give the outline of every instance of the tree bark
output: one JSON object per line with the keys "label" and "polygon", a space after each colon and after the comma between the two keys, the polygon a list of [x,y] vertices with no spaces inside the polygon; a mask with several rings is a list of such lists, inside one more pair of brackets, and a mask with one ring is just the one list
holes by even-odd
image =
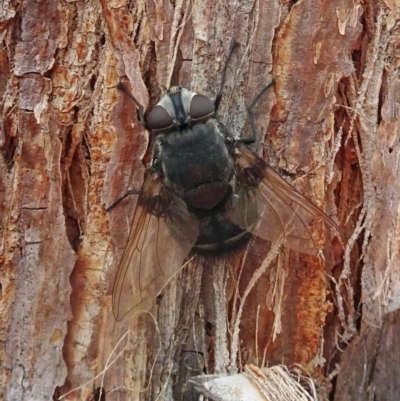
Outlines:
{"label": "tree bark", "polygon": [[[145,1],[107,0],[63,1],[45,0],[16,2],[5,0],[0,5],[0,206],[1,228],[0,283],[0,400],[42,400],[46,399],[105,400],[196,400],[199,396],[188,379],[202,374],[240,374],[249,363],[258,367],[300,364],[313,379],[323,400],[400,400],[400,381],[397,374],[400,300],[399,233],[400,179],[399,158],[399,7],[395,1],[366,0],[362,4],[350,0],[284,1]],[[195,257],[163,291],[161,298],[146,312],[115,322],[111,309],[111,295],[118,264],[128,237],[137,197],[131,195],[108,213],[105,209],[130,189],[139,189],[150,160],[149,135],[138,121],[135,104],[116,87],[122,81],[147,110],[154,106],[167,88],[176,83],[214,99],[219,89],[222,69],[233,39],[240,44],[230,63],[219,117],[234,135],[244,138],[252,134],[246,110],[261,89],[274,77],[276,84],[261,98],[254,112],[258,137],[252,149],[313,202],[339,223],[349,240],[344,248],[328,229],[314,227],[325,254],[313,257],[284,249],[274,258],[275,245],[255,238],[247,248],[219,258]]]}

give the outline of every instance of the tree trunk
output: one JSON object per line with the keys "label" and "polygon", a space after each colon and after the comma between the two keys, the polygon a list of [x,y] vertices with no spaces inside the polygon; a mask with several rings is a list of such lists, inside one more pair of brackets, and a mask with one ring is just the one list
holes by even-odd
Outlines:
{"label": "tree trunk", "polygon": [[[246,366],[301,365],[317,384],[320,400],[400,400],[400,381],[398,374],[400,324],[399,209],[400,204],[399,129],[399,5],[393,1],[366,0],[360,4],[351,0],[283,1],[135,1],[113,0],[61,1],[43,0],[18,2],[5,0],[0,5],[0,115],[0,211],[1,215],[0,338],[0,401],[53,399],[84,400],[197,400],[199,396],[189,382],[190,377],[206,374],[235,374],[243,371]],[[224,63],[233,39],[240,43],[229,65],[220,118],[234,135],[247,138],[251,132],[246,109],[261,89],[274,77],[276,83],[257,103],[255,118],[258,137],[253,150],[312,201],[339,223],[349,240],[344,248],[329,230],[316,227],[325,255],[310,256],[284,249],[274,258],[275,245],[256,239],[248,247],[223,257],[194,257],[164,289],[162,298],[149,311],[115,322],[111,309],[111,294],[119,260],[127,240],[137,198],[131,195],[108,213],[106,208],[130,189],[139,189],[150,160],[149,134],[138,121],[135,104],[116,86],[122,81],[148,111],[170,85],[178,84],[214,99],[218,91]]]}

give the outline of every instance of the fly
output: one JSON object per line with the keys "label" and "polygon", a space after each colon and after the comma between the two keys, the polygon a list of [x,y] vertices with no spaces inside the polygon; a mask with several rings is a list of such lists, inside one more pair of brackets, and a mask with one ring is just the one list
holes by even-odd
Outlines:
{"label": "fly", "polygon": [[[231,250],[246,242],[253,235],[269,241],[282,241],[286,247],[307,254],[317,254],[318,250],[310,226],[318,218],[333,228],[345,243],[345,236],[334,221],[296,190],[246,146],[252,140],[236,140],[216,116],[221,101],[227,69],[233,50],[237,47],[236,43],[232,46],[224,67],[219,91],[214,102],[209,98],[178,86],[171,87],[145,119],[143,107],[124,87],[120,86],[137,105],[139,121],[154,135],[151,167],[147,169],[140,192],[129,238],[121,260],[113,290],[113,310],[116,320],[121,319],[145,300],[154,299],[168,281],[177,271],[190,252],[205,253],[218,253]],[[248,109],[252,129],[255,136],[253,108],[261,96],[274,84],[272,80],[255,98]],[[110,206],[108,210],[130,193],[129,193]]]}

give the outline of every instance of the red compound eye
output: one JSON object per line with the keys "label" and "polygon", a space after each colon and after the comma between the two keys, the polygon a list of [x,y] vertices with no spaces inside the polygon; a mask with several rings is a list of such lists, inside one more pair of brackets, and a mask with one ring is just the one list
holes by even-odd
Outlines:
{"label": "red compound eye", "polygon": [[196,94],[191,100],[190,109],[190,115],[192,120],[198,120],[204,118],[213,114],[215,110],[214,104],[211,99],[203,95]]}
{"label": "red compound eye", "polygon": [[147,124],[150,130],[154,131],[167,129],[173,126],[173,121],[171,117],[165,109],[165,108],[159,105],[156,105],[151,111],[148,116],[147,120]]}

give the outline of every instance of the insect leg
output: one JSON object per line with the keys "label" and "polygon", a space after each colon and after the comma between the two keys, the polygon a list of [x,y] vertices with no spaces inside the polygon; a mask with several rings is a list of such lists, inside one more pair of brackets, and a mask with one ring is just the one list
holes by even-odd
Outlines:
{"label": "insect leg", "polygon": [[121,197],[114,202],[109,206],[106,208],[106,212],[108,212],[112,209],[119,203],[128,196],[133,195],[137,195],[141,193],[139,192],[141,191],[137,190],[132,189],[134,190],[129,190]]}
{"label": "insect leg", "polygon": [[145,118],[144,115],[144,109],[142,105],[139,102],[126,88],[122,83],[119,83],[117,87],[120,90],[126,94],[136,105],[138,109],[138,116],[139,120],[143,126],[147,129],[148,129],[147,123]]}
{"label": "insect leg", "polygon": [[220,87],[214,103],[215,108],[215,112],[217,112],[220,105],[221,99],[222,99],[223,91],[226,79],[226,72],[232,55],[234,51],[239,45],[239,43],[234,40],[231,45],[228,56],[225,63],[222,73],[222,77]]}
{"label": "insect leg", "polygon": [[253,109],[259,100],[262,96],[271,86],[275,84],[275,80],[273,78],[255,97],[251,103],[247,110],[249,119],[251,125],[252,133],[251,137],[240,140],[240,142],[247,144],[250,144],[255,142],[257,134],[256,132],[254,115],[253,113]]}

